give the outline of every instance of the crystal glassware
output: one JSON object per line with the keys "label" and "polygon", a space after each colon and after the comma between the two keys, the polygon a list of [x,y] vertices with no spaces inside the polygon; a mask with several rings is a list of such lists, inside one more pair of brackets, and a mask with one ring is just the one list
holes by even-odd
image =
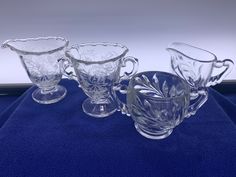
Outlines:
{"label": "crystal glassware", "polygon": [[[171,64],[172,68],[177,75],[187,81],[191,88],[191,99],[194,100],[198,95],[202,96],[200,107],[205,103],[208,98],[208,91],[207,87],[215,85],[219,83],[229,74],[232,69],[234,64],[231,59],[226,59],[222,61],[217,59],[217,57],[212,53],[206,50],[183,43],[177,42],[173,42],[167,49],[171,56]],[[217,75],[213,75],[213,71],[217,72]]]}
{"label": "crystal glassware", "polygon": [[188,117],[192,115],[197,111],[200,97],[194,102],[190,102],[190,87],[187,82],[177,76],[173,74],[164,72],[156,71],[148,71],[146,72],[142,72],[135,75],[130,79],[128,86],[121,84],[118,86],[114,87],[114,90],[118,90],[122,93],[127,94],[126,99],[126,103],[120,102],[120,107],[123,113],[128,115],[132,117],[136,130],[142,135],[147,138],[154,139],[162,139],[168,137],[172,132],[174,128],[182,122],[184,118]]}
{"label": "crystal glassware", "polygon": [[31,81],[38,87],[32,94],[32,98],[37,102],[43,104],[49,104],[57,102],[65,97],[66,93],[67,93],[66,89],[62,86],[58,85],[62,77],[62,71],[58,60],[64,57],[65,52],[65,48],[67,47],[69,42],[65,39],[60,37],[37,37],[39,38],[16,39],[12,40],[8,40],[2,44],[2,48],[9,48],[18,54],[25,69]]}
{"label": "crystal glassware", "polygon": [[[122,80],[128,79],[137,72],[138,64],[138,59],[129,56],[125,57],[128,51],[128,48],[120,44],[114,43],[86,43],[72,46],[69,50],[66,51],[66,55],[68,58],[63,61],[64,68],[66,76],[77,81],[84,92],[88,97],[82,104],[83,111],[87,114],[94,117],[106,117],[114,113],[117,109],[117,102],[112,87],[117,84]],[[120,76],[120,71],[122,67],[125,67],[127,62],[132,62],[133,67],[131,72],[124,72],[124,75]],[[66,74],[67,67],[73,67],[76,75],[71,74]]]}

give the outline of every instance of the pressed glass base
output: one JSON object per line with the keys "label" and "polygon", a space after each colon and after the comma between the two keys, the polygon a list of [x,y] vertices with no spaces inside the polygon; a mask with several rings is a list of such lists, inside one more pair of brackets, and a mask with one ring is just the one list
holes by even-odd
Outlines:
{"label": "pressed glass base", "polygon": [[90,100],[92,99],[88,98],[83,102],[82,107],[84,112],[89,115],[93,117],[100,118],[106,117],[114,113],[117,109],[116,103],[115,105],[114,102],[109,103],[105,104],[95,104]]}
{"label": "pressed glass base", "polygon": [[163,139],[167,137],[172,133],[173,129],[168,129],[170,130],[163,131],[149,132],[145,131],[139,127],[137,123],[134,123],[134,125],[137,131],[143,136],[150,139]]}
{"label": "pressed glass base", "polygon": [[61,100],[65,97],[67,92],[66,88],[65,88],[62,86],[58,85],[56,86],[52,89],[51,90],[43,91],[43,90],[39,88],[35,90],[32,94],[32,96],[33,100],[41,104],[50,104],[55,103]]}

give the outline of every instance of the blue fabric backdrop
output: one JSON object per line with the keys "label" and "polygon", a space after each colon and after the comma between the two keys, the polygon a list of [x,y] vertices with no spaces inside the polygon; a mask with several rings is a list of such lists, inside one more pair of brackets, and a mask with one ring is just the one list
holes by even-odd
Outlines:
{"label": "blue fabric backdrop", "polygon": [[55,104],[47,105],[41,105],[34,102],[30,96],[35,87],[31,88],[20,97],[9,107],[0,113],[0,177],[70,177],[74,176],[89,177],[159,177],[173,176],[190,177],[196,176],[223,177],[232,177],[236,176],[236,104],[229,100],[212,89],[209,90],[209,99],[196,115],[185,120],[182,124],[175,128],[173,132],[168,138],[161,140],[153,140],[147,139],[137,133],[133,125],[132,119],[117,112],[108,118],[102,119],[92,118],[83,113],[81,106],[82,102],[86,97],[76,83],[72,81],[64,80],[60,83],[68,89],[68,95],[61,101]]}

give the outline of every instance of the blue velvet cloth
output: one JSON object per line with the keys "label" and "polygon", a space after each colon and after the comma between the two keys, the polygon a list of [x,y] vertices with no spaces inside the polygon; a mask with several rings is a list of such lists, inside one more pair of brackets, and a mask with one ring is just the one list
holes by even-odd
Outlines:
{"label": "blue velvet cloth", "polygon": [[60,83],[67,88],[68,92],[67,96],[61,101],[55,104],[47,105],[41,105],[34,102],[30,96],[35,87],[31,88],[20,97],[9,107],[0,113],[0,177],[71,177],[75,176],[86,177],[163,177],[173,176],[190,177],[196,176],[199,177],[203,176],[214,177],[232,177],[236,176],[236,104],[229,100],[212,89],[209,90],[209,99],[196,115],[185,120],[182,124],[175,128],[173,132],[168,138],[161,140],[153,140],[147,139],[136,132],[131,118],[125,116],[118,112],[107,118],[103,119],[92,118],[83,113],[81,106],[82,102],[86,97],[76,83],[72,81],[64,80]]}

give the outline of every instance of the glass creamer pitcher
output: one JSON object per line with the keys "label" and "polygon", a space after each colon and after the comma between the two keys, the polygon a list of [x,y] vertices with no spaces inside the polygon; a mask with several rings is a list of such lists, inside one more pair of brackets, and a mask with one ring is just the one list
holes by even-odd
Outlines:
{"label": "glass creamer pitcher", "polygon": [[114,87],[114,90],[118,90],[121,94],[126,94],[126,103],[120,100],[119,100],[121,112],[127,115],[132,117],[136,130],[142,135],[147,138],[154,139],[162,139],[168,137],[172,133],[173,129],[177,126],[186,118],[196,113],[199,107],[198,104],[199,104],[198,100],[200,96],[194,101],[190,103],[190,87],[186,81],[177,76],[173,74],[164,72],[156,71],[145,71],[147,72],[142,72],[135,75],[130,79],[128,86],[124,83]]}
{"label": "glass creamer pitcher", "polygon": [[34,84],[39,87],[32,93],[32,98],[37,102],[43,104],[49,104],[57,102],[65,97],[66,93],[67,93],[66,89],[62,86],[58,85],[58,84],[62,77],[61,66],[58,60],[64,57],[65,49],[68,45],[69,42],[65,39],[60,37],[38,37],[40,38],[17,39],[12,40],[8,40],[2,44],[2,48],[9,48],[18,54],[25,69],[30,79]]}
{"label": "glass creamer pitcher", "polygon": [[[171,64],[172,68],[177,75],[187,81],[191,88],[191,99],[195,99],[199,95],[203,96],[202,97],[200,106],[202,106],[208,98],[208,92],[207,87],[215,85],[219,83],[229,74],[232,69],[234,64],[231,59],[226,59],[222,61],[217,59],[217,57],[212,53],[206,50],[196,47],[183,43],[177,42],[173,42],[167,49],[171,56]],[[213,70],[219,70],[217,75],[213,75]]]}
{"label": "glass creamer pitcher", "polygon": [[[66,55],[70,60],[65,59],[63,62],[65,73],[68,77],[77,81],[84,92],[88,97],[82,104],[83,111],[87,114],[94,117],[106,117],[110,115],[115,112],[118,108],[117,101],[113,89],[112,89],[114,85],[119,83],[121,80],[125,80],[130,78],[137,72],[138,66],[138,61],[136,58],[129,56],[124,56],[128,53],[128,48],[120,44],[114,43],[87,43],[75,45],[66,51]],[[132,62],[133,67],[131,72],[126,72],[121,76],[120,74],[121,68],[125,67],[127,62]],[[76,74],[73,78],[73,74],[66,74],[66,69],[69,67],[73,67]]]}

